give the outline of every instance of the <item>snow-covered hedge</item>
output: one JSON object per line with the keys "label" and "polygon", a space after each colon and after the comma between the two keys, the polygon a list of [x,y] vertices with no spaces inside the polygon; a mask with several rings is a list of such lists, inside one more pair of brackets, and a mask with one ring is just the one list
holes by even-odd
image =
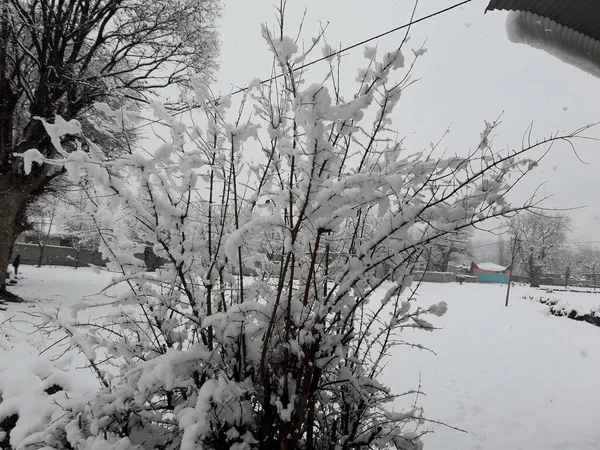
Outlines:
{"label": "snow-covered hedge", "polygon": [[[600,309],[592,309],[587,312],[583,312],[568,306],[561,305],[557,299],[540,296],[537,300],[537,302],[548,306],[550,314],[560,317],[566,317],[573,320],[586,322],[596,326],[600,326]],[[526,297],[527,299],[534,300],[533,296]]]}

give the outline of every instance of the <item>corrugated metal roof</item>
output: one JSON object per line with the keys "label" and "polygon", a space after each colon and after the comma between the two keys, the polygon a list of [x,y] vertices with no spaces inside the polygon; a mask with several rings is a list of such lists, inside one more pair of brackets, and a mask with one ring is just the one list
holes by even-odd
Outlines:
{"label": "corrugated metal roof", "polygon": [[[600,0],[572,0],[568,1],[546,0],[491,0],[486,10],[499,9],[508,10],[509,14],[507,18],[507,33],[510,40],[517,43],[523,43],[547,52],[567,63],[579,68],[595,76],[600,78]],[[575,28],[586,29],[587,34]]]}
{"label": "corrugated metal roof", "polygon": [[499,10],[531,12],[540,16],[549,18],[555,22],[578,32],[595,40],[600,41],[600,0],[491,0],[486,10]]}

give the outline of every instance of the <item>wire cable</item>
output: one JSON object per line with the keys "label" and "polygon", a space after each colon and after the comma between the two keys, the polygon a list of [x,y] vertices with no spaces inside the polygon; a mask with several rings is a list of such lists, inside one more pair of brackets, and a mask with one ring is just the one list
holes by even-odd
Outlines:
{"label": "wire cable", "polygon": [[[361,41],[343,48],[335,52],[293,68],[291,72],[296,72],[330,59],[334,57],[363,45],[414,25],[450,11],[471,2],[473,0],[464,0],[462,1],[414,20]],[[188,112],[200,107],[199,105],[191,105],[174,112],[179,114]],[[159,119],[154,120],[146,119],[150,122],[132,128],[132,131],[163,121]],[[265,79],[260,82],[261,85],[265,84],[280,78],[285,74],[281,73],[272,77]],[[245,92],[251,87],[249,85],[231,92],[228,96],[233,96]]]}

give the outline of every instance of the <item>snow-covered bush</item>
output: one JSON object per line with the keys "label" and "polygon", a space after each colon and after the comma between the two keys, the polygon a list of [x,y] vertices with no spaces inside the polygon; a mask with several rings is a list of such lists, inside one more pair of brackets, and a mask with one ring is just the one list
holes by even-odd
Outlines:
{"label": "snow-covered bush", "polygon": [[[255,82],[246,93],[242,108],[234,121],[228,121],[230,98],[213,98],[199,86],[195,99],[203,116],[192,125],[183,123],[157,104],[156,117],[169,127],[171,139],[151,152],[136,152],[110,160],[90,141],[89,152],[62,153],[71,176],[93,180],[97,193],[84,211],[102,233],[101,249],[111,268],[121,274],[114,282],[128,287],[118,299],[117,313],[96,323],[61,319],[57,324],[69,335],[68,343],[83,352],[100,381],[100,389],[62,403],[60,419],[50,410],[45,428],[32,430],[27,437],[10,432],[12,448],[215,449],[287,449],[422,448],[420,426],[426,419],[410,393],[395,393],[378,381],[390,349],[412,344],[401,339],[400,332],[407,328],[434,330],[427,317],[444,315],[446,302],[419,309],[405,292],[412,282],[412,265],[434,239],[527,205],[509,206],[503,195],[536,164],[522,155],[545,141],[503,154],[492,151],[488,140],[496,124],[487,124],[477,148],[466,157],[435,158],[405,150],[391,128],[392,111],[411,82],[401,47],[378,58],[374,49],[365,50],[366,66],[358,72],[356,91],[345,98],[340,91],[336,57],[331,55],[329,76],[322,84],[305,83],[304,74],[293,69],[305,60],[293,38],[273,35],[266,27],[262,30],[280,77],[267,83]],[[147,272],[136,255],[148,245],[167,262],[157,271]],[[60,134],[79,132],[77,125],[58,120],[47,128],[60,153]],[[26,168],[45,161],[34,150],[24,154]],[[127,126],[128,116],[102,105],[103,111]],[[259,148],[262,159],[251,163],[245,154]],[[29,419],[23,410],[14,431]],[[414,51],[415,60],[425,52]]]}
{"label": "snow-covered bush", "polygon": [[3,337],[0,343],[0,449],[23,448],[39,448],[45,446],[52,448],[69,448],[69,423],[85,411],[86,402],[95,398],[86,392],[86,386],[43,357],[37,355],[36,349],[24,343],[14,344]]}

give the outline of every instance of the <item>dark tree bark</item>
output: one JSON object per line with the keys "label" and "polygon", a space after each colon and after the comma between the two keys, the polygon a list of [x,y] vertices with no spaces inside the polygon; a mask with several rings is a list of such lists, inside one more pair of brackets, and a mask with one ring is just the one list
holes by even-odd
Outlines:
{"label": "dark tree bark", "polygon": [[0,195],[0,229],[0,269],[1,273],[0,290],[0,300],[8,300],[17,301],[19,298],[9,294],[6,290],[6,277],[11,259],[15,236],[14,230],[19,214],[20,208],[28,193],[17,190],[14,191],[5,193],[4,195]]}
{"label": "dark tree bark", "polygon": [[39,254],[37,267],[42,267],[44,261],[45,245],[40,245],[40,252]]}

